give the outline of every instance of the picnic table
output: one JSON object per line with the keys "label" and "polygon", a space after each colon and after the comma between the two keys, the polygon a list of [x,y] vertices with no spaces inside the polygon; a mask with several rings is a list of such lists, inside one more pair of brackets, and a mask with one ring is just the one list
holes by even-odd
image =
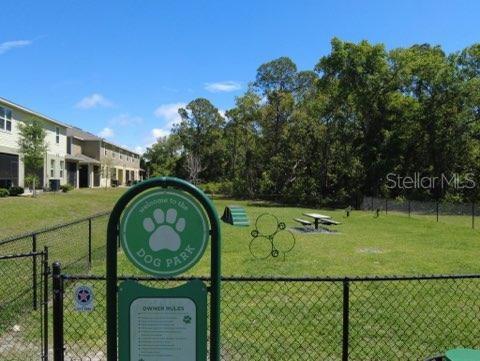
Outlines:
{"label": "picnic table", "polygon": [[479,350],[467,349],[453,349],[446,352],[445,357],[447,361],[476,361],[480,360],[480,352]]}
{"label": "picnic table", "polygon": [[303,213],[303,215],[314,219],[315,230],[316,229],[317,231],[319,227],[319,223],[321,223],[321,220],[328,220],[332,218],[329,216],[316,213]]}

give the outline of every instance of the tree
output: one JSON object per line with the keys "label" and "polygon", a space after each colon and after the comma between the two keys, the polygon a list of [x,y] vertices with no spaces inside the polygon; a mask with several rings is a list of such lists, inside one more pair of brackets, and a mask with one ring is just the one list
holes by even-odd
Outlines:
{"label": "tree", "polygon": [[45,143],[46,133],[41,123],[38,119],[33,118],[23,123],[19,123],[19,139],[18,143],[23,163],[24,161],[25,171],[25,175],[32,179],[33,187],[33,196],[36,197],[36,184],[38,180],[38,173],[43,168],[45,155],[48,149],[48,144]]}
{"label": "tree", "polygon": [[177,170],[181,167],[180,162],[181,159],[180,154],[180,143],[177,136],[173,135],[170,135],[166,137],[161,137],[157,139],[157,142],[147,149],[142,159],[144,159],[146,163],[146,167],[150,176],[177,176],[181,177],[183,175]]}
{"label": "tree", "polygon": [[197,98],[191,102],[184,108],[179,108],[179,113],[181,117],[181,122],[173,127],[173,135],[177,136],[182,145],[183,158],[190,154],[201,165],[200,169],[202,170],[199,176],[212,181],[220,179],[224,171],[224,159],[226,158],[224,136],[224,129],[225,120],[220,114],[217,108],[212,105],[207,99],[201,98]]}

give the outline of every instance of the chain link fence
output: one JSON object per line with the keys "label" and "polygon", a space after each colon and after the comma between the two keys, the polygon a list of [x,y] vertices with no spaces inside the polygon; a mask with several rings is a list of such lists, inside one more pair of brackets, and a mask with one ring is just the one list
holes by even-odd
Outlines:
{"label": "chain link fence", "polygon": [[[222,331],[222,360],[356,360],[360,361],[397,360],[421,360],[454,347],[480,347],[480,275],[466,276],[385,277],[379,278],[253,278],[229,277],[223,278],[221,323]],[[106,344],[105,329],[105,277],[63,275],[63,323],[64,351],[66,360],[105,360]],[[81,285],[91,286],[94,293],[94,309],[90,312],[77,312],[74,306],[74,290]],[[173,287],[188,279],[184,278],[169,280],[141,278],[140,282],[153,288]]]}
{"label": "chain link fence", "polygon": [[81,273],[89,270],[93,262],[97,260],[100,262],[104,261],[105,238],[109,213],[106,212],[77,220],[73,222],[62,224],[44,229],[0,240],[0,255],[28,253],[29,252],[37,252],[45,247],[49,247],[50,258],[54,260],[61,260],[65,268],[72,272],[77,272]]}
{"label": "chain link fence", "polygon": [[0,256],[0,359],[12,361],[45,360],[48,352],[48,254],[46,250],[42,252],[30,253],[14,255]]}
{"label": "chain link fence", "polygon": [[467,227],[475,228],[475,223],[480,215],[480,207],[474,203],[457,203],[437,201],[419,201],[403,199],[396,199],[369,197],[364,197],[360,209],[366,211],[377,211],[378,209],[379,214],[398,213],[412,217],[428,219],[452,224],[461,225]]}

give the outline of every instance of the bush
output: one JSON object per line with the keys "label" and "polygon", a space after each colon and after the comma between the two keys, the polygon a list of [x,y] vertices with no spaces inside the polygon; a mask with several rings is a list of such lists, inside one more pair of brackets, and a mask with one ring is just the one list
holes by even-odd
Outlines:
{"label": "bush", "polygon": [[7,189],[1,188],[0,189],[0,199],[1,197],[5,197],[9,196],[9,191]]}
{"label": "bush", "polygon": [[[25,186],[30,188],[31,190],[33,187],[34,181],[34,177],[30,175],[29,175],[25,177]],[[35,188],[38,189],[40,188],[40,181],[38,177],[35,177]]]}
{"label": "bush", "polygon": [[223,181],[221,182],[210,182],[203,184],[199,186],[205,193],[210,194],[220,194],[228,196],[232,195],[233,190],[233,186],[232,182],[228,181]]}
{"label": "bush", "polygon": [[61,185],[60,188],[62,191],[62,192],[66,193],[73,189],[73,186],[69,184],[64,184],[66,185]]}
{"label": "bush", "polygon": [[17,186],[12,186],[11,188],[10,186],[9,192],[10,196],[16,196],[20,195],[24,193],[24,188]]}

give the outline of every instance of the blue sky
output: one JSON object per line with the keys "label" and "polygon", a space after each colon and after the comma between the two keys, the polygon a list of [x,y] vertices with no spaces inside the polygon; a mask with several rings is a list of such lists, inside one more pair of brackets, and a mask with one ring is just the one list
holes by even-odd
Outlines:
{"label": "blue sky", "polygon": [[426,42],[440,45],[448,52],[457,51],[480,40],[479,1],[425,1],[419,0],[385,1],[258,1],[145,0],[101,1],[17,1],[2,0],[2,26],[0,32],[0,96],[57,119],[83,128],[131,148],[143,149],[154,141],[155,136],[166,134],[176,118],[176,108],[197,97],[207,97],[220,109],[225,110],[233,105],[235,96],[240,95],[254,78],[259,65],[280,56],[290,56],[300,69],[312,69],[320,57],[330,52],[330,39],[335,36],[348,41],[366,40],[385,43],[388,48],[403,47]]}

